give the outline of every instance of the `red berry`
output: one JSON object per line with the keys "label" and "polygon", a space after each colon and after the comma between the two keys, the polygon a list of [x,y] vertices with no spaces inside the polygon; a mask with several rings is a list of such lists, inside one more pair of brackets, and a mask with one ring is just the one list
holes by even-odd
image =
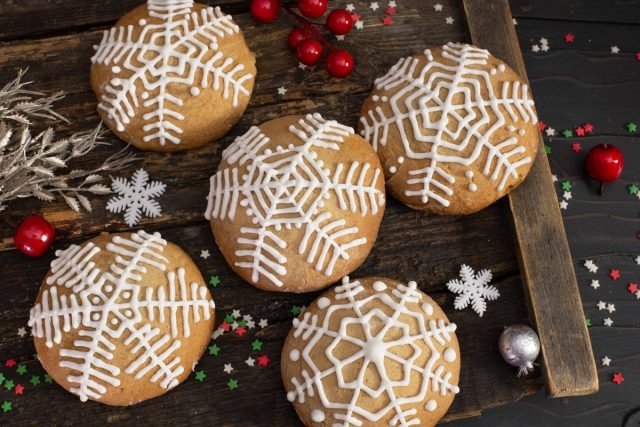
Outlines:
{"label": "red berry", "polygon": [[319,42],[312,38],[308,38],[300,42],[297,47],[296,51],[298,59],[300,62],[306,65],[314,65],[319,62],[321,58],[323,50],[322,46]]}
{"label": "red berry", "polygon": [[325,63],[326,69],[331,76],[338,78],[343,78],[349,75],[352,71],[354,67],[354,61],[351,55],[345,50],[332,50],[327,56],[326,65]]}
{"label": "red berry", "polygon": [[600,144],[593,147],[589,152],[586,162],[586,167],[589,174],[593,179],[602,182],[611,182],[616,180],[621,176],[624,165],[624,161],[622,153],[618,148],[610,144]]}
{"label": "red berry", "polygon": [[327,19],[326,26],[333,34],[338,35],[344,35],[350,32],[352,28],[354,23],[350,13],[343,9],[334,9],[329,15]]}
{"label": "red berry", "polygon": [[38,257],[43,255],[48,250],[52,243],[55,236],[55,230],[51,224],[45,219],[38,215],[28,215],[22,222],[14,234],[14,243],[19,250],[29,256],[34,257]]}
{"label": "red berry", "polygon": [[258,21],[264,23],[268,23],[274,21],[277,17],[279,10],[279,0],[252,0],[250,6],[250,12],[253,17]]}
{"label": "red berry", "polygon": [[289,46],[292,50],[296,50],[296,49],[301,42],[306,39],[311,38],[311,36],[308,31],[298,28],[294,28],[289,34],[288,38],[288,42]]}
{"label": "red berry", "polygon": [[307,17],[312,19],[317,18],[323,15],[326,11],[328,7],[328,0],[298,0],[298,6],[302,14]]}

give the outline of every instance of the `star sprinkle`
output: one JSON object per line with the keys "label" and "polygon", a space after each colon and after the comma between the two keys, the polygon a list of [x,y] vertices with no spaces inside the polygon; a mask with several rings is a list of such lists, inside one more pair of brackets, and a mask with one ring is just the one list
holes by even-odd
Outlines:
{"label": "star sprinkle", "polygon": [[47,374],[45,374],[44,377],[45,378],[45,382],[49,384],[53,383],[53,381],[52,377]]}
{"label": "star sprinkle", "polygon": [[568,204],[566,200],[562,200],[559,204],[560,209],[563,210],[567,210],[568,208]]}
{"label": "star sprinkle", "polygon": [[387,6],[390,8],[396,8],[397,6],[397,2],[394,0],[392,0],[388,2]]}
{"label": "star sprinkle", "polygon": [[590,259],[589,259],[585,261],[584,266],[587,268],[589,272],[593,273],[597,273],[598,269],[597,265]]}
{"label": "star sprinkle", "polygon": [[4,382],[6,378],[5,377],[1,372],[0,374],[0,385]]}
{"label": "star sprinkle", "polygon": [[545,134],[549,137],[555,136],[556,132],[554,128],[550,127],[549,127],[545,130]]}
{"label": "star sprinkle", "polygon": [[215,275],[216,276],[211,276],[209,282],[210,285],[215,288],[216,287],[220,284],[220,281],[219,276]]}
{"label": "star sprinkle", "polygon": [[607,356],[603,356],[605,357],[601,358],[601,362],[602,366],[610,366],[611,361],[613,361]]}
{"label": "star sprinkle", "polygon": [[255,365],[255,359],[254,359],[251,357],[250,357],[244,361],[250,367],[254,367]]}
{"label": "star sprinkle", "polygon": [[639,61],[640,61],[640,51],[636,52],[635,57],[636,55],[636,60]]}
{"label": "star sprinkle", "polygon": [[439,3],[436,3],[433,7],[436,13],[437,12],[441,12],[443,9],[443,5]]}
{"label": "star sprinkle", "polygon": [[572,185],[570,181],[563,181],[561,185],[563,190],[566,191],[571,191],[573,186]]}
{"label": "star sprinkle", "polygon": [[195,375],[195,379],[200,382],[203,382],[207,377],[207,376],[204,370],[198,370]]}
{"label": "star sprinkle", "polygon": [[8,412],[12,410],[12,403],[8,401],[4,401],[0,407],[1,407],[4,413]]}
{"label": "star sprinkle", "polygon": [[241,337],[245,335],[246,333],[246,328],[243,326],[241,326],[237,328],[235,332],[236,332],[237,335]]}
{"label": "star sprinkle", "polygon": [[518,24],[518,22],[516,18],[512,18],[512,22],[514,26],[517,26]]}
{"label": "star sprinkle", "polygon": [[222,331],[229,332],[231,329],[231,324],[230,324],[225,321],[224,321],[219,325],[219,329],[224,330]]}
{"label": "star sprinkle", "polygon": [[614,373],[613,375],[612,382],[617,384],[620,385],[624,380],[622,373]]}
{"label": "star sprinkle", "polygon": [[551,147],[545,144],[544,147],[545,152],[547,155],[551,154],[552,150]]}
{"label": "star sprinkle", "polygon": [[591,321],[591,319],[587,318],[585,319],[586,325],[587,327],[591,327],[592,326]]}
{"label": "star sprinkle", "polygon": [[345,9],[349,12],[353,12],[355,9],[354,5],[352,4],[354,3],[350,3],[346,5]]}
{"label": "star sprinkle", "polygon": [[572,33],[568,33],[564,35],[564,38],[565,42],[569,43],[573,43],[575,38],[575,37]]}
{"label": "star sprinkle", "polygon": [[231,364],[224,364],[224,368],[223,369],[225,373],[230,374],[234,369]]}
{"label": "star sprinkle", "polygon": [[259,328],[266,328],[268,325],[268,320],[266,319],[260,319],[259,323],[257,324],[261,327]]}
{"label": "star sprinkle", "polygon": [[455,20],[454,19],[453,17],[449,16],[445,18],[445,20],[446,24],[451,25],[453,24]]}
{"label": "star sprinkle", "polygon": [[208,351],[209,355],[213,355],[217,356],[218,355],[220,351],[220,347],[218,345],[214,343],[208,347]]}
{"label": "star sprinkle", "polygon": [[20,384],[17,384],[15,388],[15,394],[18,395],[23,395],[24,390],[24,386]]}
{"label": "star sprinkle", "polygon": [[606,304],[604,301],[600,301],[597,303],[597,307],[599,311],[606,310],[607,306],[607,302]]}
{"label": "star sprinkle", "polygon": [[585,136],[585,132],[584,128],[580,127],[577,127],[575,131],[576,135],[580,137],[581,137]]}
{"label": "star sprinkle", "polygon": [[218,328],[212,333],[211,338],[211,339],[215,340],[219,337],[224,334],[225,331],[223,329],[219,328]]}
{"label": "star sprinkle", "polygon": [[598,289],[600,286],[599,280],[592,280],[590,286],[594,289]]}
{"label": "star sprinkle", "polygon": [[17,361],[16,363],[15,359],[9,359],[5,362],[5,366],[11,368],[16,365]]}
{"label": "star sprinkle", "polygon": [[299,69],[304,71],[305,70],[309,67],[307,65],[300,62],[299,61],[298,67]]}
{"label": "star sprinkle", "polygon": [[629,283],[628,287],[627,288],[630,293],[634,294],[638,292],[638,284],[636,283]]}
{"label": "star sprinkle", "polygon": [[630,195],[638,195],[638,193],[640,189],[637,184],[634,183],[629,185],[628,186],[627,188]]}
{"label": "star sprinkle", "polygon": [[569,138],[573,137],[573,131],[566,129],[568,130],[564,130],[562,133],[565,138]]}
{"label": "star sprinkle", "polygon": [[593,125],[589,124],[591,123],[587,123],[582,126],[582,127],[586,133],[590,133],[589,134],[593,132]]}
{"label": "star sprinkle", "polygon": [[237,380],[231,378],[227,384],[227,385],[230,390],[234,390],[238,388],[239,385]]}
{"label": "star sprinkle", "polygon": [[629,133],[636,133],[637,131],[637,126],[635,123],[631,122],[627,124],[627,129]]}
{"label": "star sprinkle", "polygon": [[277,89],[277,91],[278,95],[282,96],[286,95],[286,94],[288,90],[283,86],[282,86]]}
{"label": "star sprinkle", "polygon": [[389,6],[385,11],[385,13],[389,15],[393,15],[397,13],[397,11],[395,7],[393,7]]}
{"label": "star sprinkle", "polygon": [[361,20],[357,20],[354,25],[357,30],[362,30],[364,28],[364,24]]}
{"label": "star sprinkle", "polygon": [[268,356],[266,355],[262,355],[257,358],[258,365],[263,367],[267,367],[270,362],[270,360]]}
{"label": "star sprinkle", "polygon": [[563,194],[563,198],[566,200],[568,200],[572,199],[572,193],[567,191],[566,190]]}
{"label": "star sprinkle", "polygon": [[17,367],[16,371],[18,374],[23,375],[27,372],[27,367],[25,364],[21,364]]}
{"label": "star sprinkle", "polygon": [[611,49],[611,53],[616,54],[618,54],[620,51],[619,47],[614,45],[615,46],[611,46],[610,51]]}
{"label": "star sprinkle", "polygon": [[19,329],[18,327],[17,335],[22,338],[27,334],[26,329],[25,327],[20,327]]}
{"label": "star sprinkle", "polygon": [[540,49],[539,45],[535,44],[531,46],[531,48],[532,52],[536,53],[540,51]]}
{"label": "star sprinkle", "polygon": [[613,320],[610,318],[606,318],[602,320],[604,321],[603,322],[604,326],[609,327],[611,327],[613,324]]}
{"label": "star sprinkle", "polygon": [[607,311],[610,313],[614,312],[615,310],[616,312],[615,305],[615,304],[610,303],[608,304],[607,305]]}
{"label": "star sprinkle", "polygon": [[614,280],[615,280],[619,279],[621,275],[620,276],[620,271],[617,269],[611,269],[609,273],[609,276]]}
{"label": "star sprinkle", "polygon": [[344,41],[345,39],[345,35],[336,35],[335,37],[337,41]]}
{"label": "star sprinkle", "polygon": [[385,26],[389,26],[393,24],[393,20],[392,20],[391,16],[385,16],[382,20],[383,25]]}
{"label": "star sprinkle", "polygon": [[201,250],[200,255],[201,258],[206,260],[207,259],[210,257],[210,253],[209,250]]}
{"label": "star sprinkle", "polygon": [[369,6],[370,9],[374,11],[376,11],[379,7],[378,3],[376,2],[371,2]]}
{"label": "star sprinkle", "polygon": [[297,316],[301,313],[302,309],[300,306],[294,305],[291,309],[291,313],[295,316]]}
{"label": "star sprinkle", "polygon": [[259,351],[262,349],[263,343],[261,340],[257,339],[251,343],[251,346],[254,351]]}
{"label": "star sprinkle", "polygon": [[538,125],[540,130],[540,131],[544,131],[547,127],[547,124],[543,121],[539,121]]}
{"label": "star sprinkle", "polygon": [[6,390],[10,391],[14,388],[15,384],[14,381],[9,379],[10,380],[6,380],[3,385]]}
{"label": "star sprinkle", "polygon": [[558,181],[558,178],[556,174],[552,174],[552,182],[554,182],[554,183]]}

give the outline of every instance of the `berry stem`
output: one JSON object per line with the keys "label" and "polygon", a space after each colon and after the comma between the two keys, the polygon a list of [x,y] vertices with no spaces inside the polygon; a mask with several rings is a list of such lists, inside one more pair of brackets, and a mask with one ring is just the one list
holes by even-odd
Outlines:
{"label": "berry stem", "polygon": [[294,9],[296,8],[295,4],[290,3],[280,2],[280,4],[287,12],[294,19],[303,26],[303,28],[311,33],[331,51],[333,50],[333,48],[323,35],[315,28],[316,26],[323,27],[325,25],[318,23],[310,22],[304,17],[297,13]]}

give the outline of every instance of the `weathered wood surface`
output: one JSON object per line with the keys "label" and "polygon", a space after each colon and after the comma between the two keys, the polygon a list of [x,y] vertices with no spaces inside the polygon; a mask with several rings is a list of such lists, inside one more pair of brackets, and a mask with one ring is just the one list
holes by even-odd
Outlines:
{"label": "weathered wood surface", "polygon": [[[598,377],[582,308],[578,286],[567,240],[547,158],[544,154],[544,141],[539,134],[539,153],[529,175],[523,184],[508,196],[522,277],[530,313],[540,339],[546,390],[551,397],[561,397],[590,394],[598,391]],[[482,0],[463,0],[471,40],[477,45],[489,50],[508,64],[526,80],[527,76],[519,46],[507,0],[497,0],[489,4]],[[485,31],[493,23],[494,31]],[[562,300],[564,304],[556,304]]]}

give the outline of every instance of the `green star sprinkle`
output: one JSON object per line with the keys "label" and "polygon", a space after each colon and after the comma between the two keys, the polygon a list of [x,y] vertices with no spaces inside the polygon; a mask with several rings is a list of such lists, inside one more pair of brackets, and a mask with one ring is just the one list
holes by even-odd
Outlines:
{"label": "green star sprinkle", "polygon": [[552,153],[550,152],[552,152],[551,147],[545,144],[544,147],[545,151],[547,155]]}
{"label": "green star sprinkle", "polygon": [[204,370],[200,370],[196,372],[195,379],[201,382],[203,382],[207,377],[206,372],[205,374]]}
{"label": "green star sprinkle", "polygon": [[4,401],[1,406],[2,409],[4,413],[8,412],[12,410],[12,403],[8,401]]}
{"label": "green star sprinkle", "polygon": [[47,383],[53,383],[52,377],[47,374],[44,375],[45,381]]}
{"label": "green star sprinkle", "polygon": [[18,374],[23,375],[27,372],[27,368],[25,364],[21,364],[17,367],[16,371]]}
{"label": "green star sprinkle", "polygon": [[30,383],[34,386],[36,386],[40,384],[41,382],[40,377],[36,375],[33,375],[30,380]]}
{"label": "green star sprinkle", "polygon": [[238,381],[234,379],[230,379],[227,384],[228,388],[231,390],[237,389],[238,387]]}
{"label": "green star sprinkle", "polygon": [[215,344],[215,343],[208,347],[208,349],[209,355],[213,355],[217,356],[218,355],[220,351],[220,347]]}
{"label": "green star sprinkle", "polygon": [[230,314],[227,314],[224,319],[225,322],[231,324],[235,322],[235,321],[234,317]]}
{"label": "green star sprinkle", "polygon": [[300,306],[294,305],[291,309],[291,313],[296,316],[298,316],[301,312],[302,310]]}
{"label": "green star sprinkle", "polygon": [[628,190],[629,194],[633,195],[637,195],[640,189],[637,184],[634,183],[628,186]]}
{"label": "green star sprinkle", "polygon": [[562,189],[565,191],[571,191],[572,187],[572,185],[570,181],[566,181],[562,182]]}
{"label": "green star sprinkle", "polygon": [[0,385],[5,381],[6,377],[1,373],[0,374]]}
{"label": "green star sprinkle", "polygon": [[15,385],[14,381],[10,380],[6,380],[4,383],[4,385],[5,389],[10,391],[11,390],[13,389]]}
{"label": "green star sprinkle", "polygon": [[215,288],[216,287],[220,284],[220,281],[219,276],[215,275],[217,276],[211,276],[209,282],[210,285]]}
{"label": "green star sprinkle", "polygon": [[637,131],[637,126],[635,123],[631,122],[627,124],[627,129],[629,133],[636,133]]}
{"label": "green star sprinkle", "polygon": [[251,343],[252,349],[256,351],[262,350],[263,342],[258,339],[257,339]]}
{"label": "green star sprinkle", "polygon": [[237,325],[245,327],[247,326],[247,321],[244,319],[242,319],[236,322],[239,324]]}
{"label": "green star sprinkle", "polygon": [[573,137],[573,132],[570,130],[564,130],[562,133],[565,138],[569,138]]}
{"label": "green star sprinkle", "polygon": [[591,319],[587,318],[586,319],[586,323],[587,327],[591,327],[592,326],[591,323]]}

